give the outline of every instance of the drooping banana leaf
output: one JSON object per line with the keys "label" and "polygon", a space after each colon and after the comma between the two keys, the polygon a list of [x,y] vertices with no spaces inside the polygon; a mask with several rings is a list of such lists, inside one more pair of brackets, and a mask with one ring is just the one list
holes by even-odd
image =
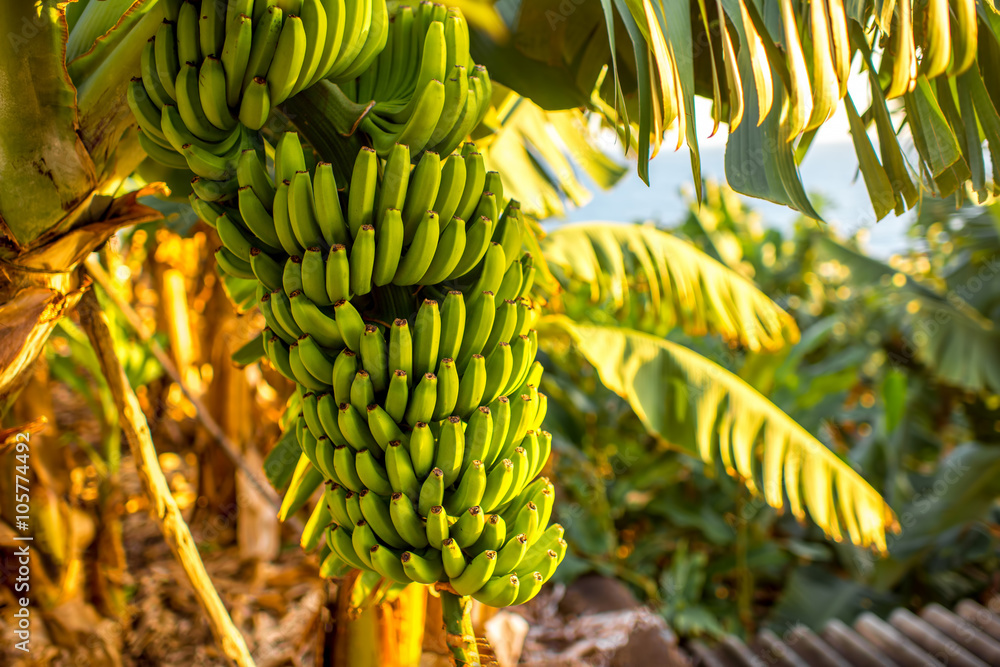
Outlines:
{"label": "drooping banana leaf", "polygon": [[[694,181],[700,182],[697,143],[691,103],[695,94],[713,99],[713,121],[728,115],[731,126],[726,161],[729,184],[741,193],[780,203],[817,218],[797,170],[816,131],[846,97],[853,58],[859,51],[878,87],[871,111],[859,110],[851,133],[877,217],[887,214],[890,193],[897,213],[918,203],[918,182],[925,190],[944,197],[970,184],[981,196],[998,189],[996,173],[991,185],[984,178],[984,147],[994,165],[1000,164],[1000,21],[994,3],[977,0],[869,3],[840,0],[701,0],[685,3],[656,0],[496,0],[496,6],[510,32],[510,40],[499,44],[481,32],[472,38],[475,57],[489,67],[493,79],[530,98],[544,109],[587,107],[603,116],[618,132],[626,148],[637,148],[638,172],[645,179],[648,162],[670,131],[691,150]],[[894,135],[908,124],[919,161],[911,166],[903,161]],[[860,134],[874,123],[879,133],[881,161]],[[886,99],[903,102],[893,118],[887,112]],[[869,53],[877,48],[882,54],[876,73]],[[593,99],[591,94],[604,72],[605,77]]]}
{"label": "drooping banana leaf", "polygon": [[662,334],[678,326],[690,335],[719,334],[726,340],[754,351],[773,351],[798,340],[799,332],[792,318],[748,280],[687,242],[652,226],[605,223],[587,223],[559,227],[541,242],[542,253],[565,291],[558,295],[567,313],[574,317],[587,317],[592,304],[603,307],[609,317],[645,331]]}
{"label": "drooping banana leaf", "polygon": [[846,537],[853,543],[885,552],[887,530],[899,529],[894,513],[876,491],[849,465],[743,380],[698,354],[678,344],[651,335],[619,327],[578,324],[563,316],[549,316],[538,324],[553,333],[563,330],[598,372],[603,383],[627,400],[650,432],[708,462],[717,462],[729,474],[742,480],[752,491],[762,493],[768,504],[781,510],[787,506],[800,521],[808,514],[830,537],[838,541]]}

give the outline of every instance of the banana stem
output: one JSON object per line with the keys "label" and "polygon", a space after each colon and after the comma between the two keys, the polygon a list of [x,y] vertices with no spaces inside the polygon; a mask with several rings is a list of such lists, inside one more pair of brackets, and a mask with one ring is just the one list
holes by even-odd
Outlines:
{"label": "banana stem", "polygon": [[151,507],[155,509],[154,517],[175,558],[183,569],[199,603],[206,615],[211,630],[222,653],[237,667],[254,667],[254,661],[239,630],[235,625],[207,573],[189,529],[173,497],[159,462],[145,417],[118,359],[107,322],[93,288],[84,293],[79,306],[81,323],[91,342],[117,408],[122,429],[138,469],[140,480]]}
{"label": "banana stem", "polygon": [[480,667],[481,664],[471,617],[471,608],[472,602],[470,596],[460,596],[441,589],[440,593],[446,636],[446,642],[453,655],[456,667],[466,666],[473,667]]}

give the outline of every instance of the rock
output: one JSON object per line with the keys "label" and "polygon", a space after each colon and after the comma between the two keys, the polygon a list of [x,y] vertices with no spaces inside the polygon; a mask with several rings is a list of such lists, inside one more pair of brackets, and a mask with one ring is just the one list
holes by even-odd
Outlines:
{"label": "rock", "polygon": [[522,617],[511,612],[500,611],[485,623],[485,635],[493,649],[500,667],[515,667],[519,662],[529,629],[528,622]]}
{"label": "rock", "polygon": [[617,579],[595,574],[591,574],[580,578],[568,587],[559,606],[560,613],[571,618],[591,614],[638,608],[641,604],[627,586]]}

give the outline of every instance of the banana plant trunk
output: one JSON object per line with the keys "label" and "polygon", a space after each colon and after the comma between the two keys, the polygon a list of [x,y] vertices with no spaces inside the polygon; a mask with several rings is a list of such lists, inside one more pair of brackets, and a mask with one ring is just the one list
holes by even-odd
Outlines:
{"label": "banana plant trunk", "polygon": [[90,252],[104,244],[118,228],[160,218],[160,213],[137,202],[138,198],[161,189],[153,186],[116,197],[124,181],[145,157],[138,145],[126,101],[126,85],[138,72],[138,54],[163,16],[153,0],[138,4],[129,31],[121,31],[79,58],[80,87],[75,86],[64,58],[67,29],[64,10],[56,0],[12,0],[0,4],[0,26],[6,36],[0,43],[0,114],[5,120],[0,136],[0,241],[0,339],[0,414],[5,414],[30,377],[31,370],[56,322],[79,302],[83,286],[75,269]]}

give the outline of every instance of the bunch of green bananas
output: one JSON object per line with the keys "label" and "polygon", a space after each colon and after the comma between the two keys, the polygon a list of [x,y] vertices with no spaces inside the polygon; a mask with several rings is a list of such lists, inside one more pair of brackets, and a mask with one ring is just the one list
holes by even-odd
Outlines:
{"label": "bunch of green bananas", "polygon": [[173,168],[189,168],[201,179],[229,183],[241,152],[257,141],[256,132],[264,125],[273,106],[324,78],[349,82],[367,69],[385,46],[388,36],[388,14],[384,0],[165,0],[167,16],[141,55],[141,77],[133,80],[128,89],[128,102],[139,124],[141,147],[154,159]]}
{"label": "bunch of green bananas", "polygon": [[560,526],[548,527],[554,492],[546,479],[537,479],[551,450],[551,436],[540,429],[548,401],[537,389],[541,374],[529,295],[535,277],[530,255],[521,252],[525,224],[516,201],[504,204],[500,175],[487,171],[472,143],[443,161],[428,150],[412,166],[408,147],[396,144],[383,164],[371,148],[359,151],[347,188],[338,188],[329,164],[318,164],[311,174],[297,134],[285,133],[275,146],[273,178],[255,151],[245,151],[238,164],[239,209],[194,197],[197,209],[212,219],[224,244],[218,260],[225,271],[258,280],[258,304],[266,322],[263,348],[272,365],[298,386],[299,414],[292,423],[303,453],[300,466],[286,495],[285,513],[293,511],[325,480],[330,486],[303,534],[303,545],[314,546],[326,535],[325,575],[347,566],[372,571],[396,582],[449,583],[456,592],[499,606],[527,601],[552,574],[566,551]]}
{"label": "bunch of green bananas", "polygon": [[397,7],[389,26],[389,36],[385,48],[368,69],[355,80],[341,85],[346,97],[357,103],[374,102],[374,106],[362,119],[360,129],[369,136],[379,156],[387,156],[395,143],[406,143],[415,155],[426,148],[448,156],[484,118],[490,104],[492,85],[486,69],[472,61],[469,51],[469,31],[463,15],[458,10],[424,0],[416,9],[405,5]]}

